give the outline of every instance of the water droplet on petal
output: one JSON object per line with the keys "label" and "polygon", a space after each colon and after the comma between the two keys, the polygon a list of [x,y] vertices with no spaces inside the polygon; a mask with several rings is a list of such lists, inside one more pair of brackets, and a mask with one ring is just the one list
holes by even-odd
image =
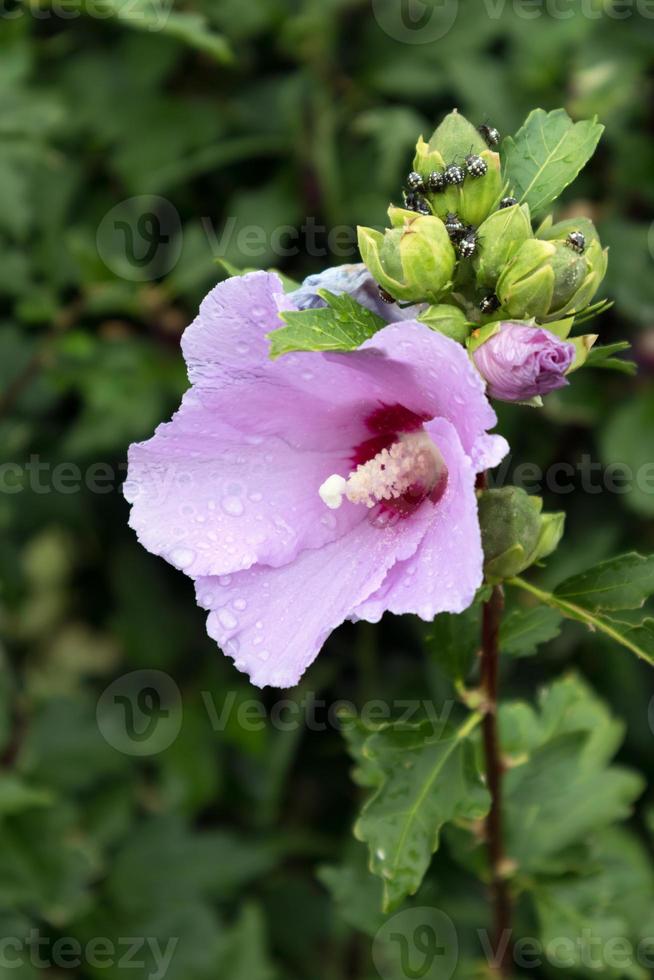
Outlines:
{"label": "water droplet on petal", "polygon": [[225,513],[231,516],[239,516],[243,514],[244,508],[242,500],[236,496],[228,496],[222,502],[222,507]]}
{"label": "water droplet on petal", "polygon": [[246,600],[241,598],[236,598],[233,603],[234,608],[240,611],[247,609],[247,604]]}
{"label": "water droplet on petal", "polygon": [[181,547],[176,547],[169,554],[169,561],[179,569],[182,570],[190,566],[193,562],[195,558],[195,553],[192,549]]}
{"label": "water droplet on petal", "polygon": [[236,628],[238,625],[238,619],[227,609],[223,608],[218,611],[218,617],[219,621],[224,628],[228,630]]}

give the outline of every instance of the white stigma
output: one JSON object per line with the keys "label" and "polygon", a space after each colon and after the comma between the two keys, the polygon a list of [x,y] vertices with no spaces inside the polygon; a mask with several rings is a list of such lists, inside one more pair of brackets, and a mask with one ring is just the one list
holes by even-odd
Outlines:
{"label": "white stigma", "polygon": [[415,485],[422,486],[428,493],[438,482],[445,468],[445,463],[438,449],[426,433],[422,431],[404,434],[388,448],[384,449],[368,462],[359,465],[346,479],[336,473],[328,477],[318,490],[321,498],[330,509],[339,509],[344,496],[354,504],[365,504],[369,509],[383,500],[398,499]]}
{"label": "white stigma", "polygon": [[341,505],[343,496],[346,492],[347,486],[347,482],[341,475],[333,474],[319,487],[319,494],[324,503],[331,509],[338,509]]}

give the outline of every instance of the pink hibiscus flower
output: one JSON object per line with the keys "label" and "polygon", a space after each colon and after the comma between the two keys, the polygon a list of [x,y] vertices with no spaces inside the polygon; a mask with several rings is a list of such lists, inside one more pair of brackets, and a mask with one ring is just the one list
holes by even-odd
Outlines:
{"label": "pink hibiscus flower", "polygon": [[415,321],[388,324],[354,353],[296,353],[271,362],[266,334],[280,325],[277,312],[294,307],[275,275],[259,272],[222,282],[204,300],[197,318],[184,334],[182,345],[191,384],[176,415],[146,442],[131,446],[125,493],[132,506],[130,522],[143,545],[195,579],[198,603],[209,611],[207,631],[256,685],[293,686],[316,656],[329,633],[345,619],[378,621],[384,612],[414,613],[429,621],[439,612],[460,612],[469,605],[482,581],[482,555],[475,489],[475,474],[500,462],[508,447],[502,437],[486,433],[497,421],[485,395],[483,382],[461,346]]}

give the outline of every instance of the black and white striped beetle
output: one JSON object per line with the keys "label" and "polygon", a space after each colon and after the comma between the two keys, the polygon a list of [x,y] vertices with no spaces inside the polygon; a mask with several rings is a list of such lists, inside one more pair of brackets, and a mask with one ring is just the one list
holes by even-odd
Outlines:
{"label": "black and white striped beetle", "polygon": [[499,204],[499,209],[505,209],[513,206],[517,204],[518,202],[516,198],[512,196],[509,196],[502,198]]}
{"label": "black and white striped beetle", "polygon": [[407,192],[403,191],[403,201],[405,209],[413,211],[419,214],[427,215],[431,214],[431,210],[427,202],[419,193],[412,191]]}
{"label": "black and white striped beetle", "polygon": [[500,306],[500,302],[494,292],[483,297],[479,303],[479,310],[484,315],[488,315],[496,311]]}
{"label": "black and white striped beetle", "polygon": [[478,130],[486,142],[489,147],[494,148],[499,144],[501,137],[499,132],[495,127],[485,124],[478,126]]}
{"label": "black and white striped beetle", "polygon": [[429,191],[434,192],[441,192],[445,190],[446,182],[445,174],[440,171],[433,171],[428,175],[427,184]]}
{"label": "black and white striped beetle", "polygon": [[466,229],[465,226],[456,213],[448,212],[445,217],[444,222],[447,231],[450,238],[453,242],[458,242],[463,235]]}
{"label": "black and white striped beetle", "polygon": [[453,185],[459,185],[464,182],[466,174],[465,170],[461,167],[455,164],[451,164],[445,169],[444,176],[446,183]]}
{"label": "black and white striped beetle", "polygon": [[458,247],[461,258],[470,258],[474,256],[477,250],[478,242],[477,230],[471,224],[465,227],[463,236],[459,239]]}
{"label": "black and white striped beetle", "polygon": [[480,177],[486,174],[488,169],[487,162],[480,156],[472,153],[465,158],[465,166],[469,175],[473,177]]}
{"label": "black and white striped beetle", "polygon": [[574,231],[569,233],[566,239],[566,243],[568,246],[579,254],[584,254],[586,247],[586,240],[584,234],[578,231]]}
{"label": "black and white striped beetle", "polygon": [[411,191],[423,191],[425,188],[423,178],[417,171],[411,171],[407,177],[407,185]]}

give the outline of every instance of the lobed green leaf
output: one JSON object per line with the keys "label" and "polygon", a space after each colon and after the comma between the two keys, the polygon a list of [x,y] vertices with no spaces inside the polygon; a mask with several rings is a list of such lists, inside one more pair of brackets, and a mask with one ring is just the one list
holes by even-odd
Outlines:
{"label": "lobed green leaf", "polygon": [[532,111],[514,137],[508,137],[503,141],[501,150],[504,172],[511,188],[520,203],[527,203],[533,215],[543,211],[572,182],[594,153],[604,128],[595,118],[574,123],[563,108],[548,113],[542,109]]}
{"label": "lobed green leaf", "polygon": [[305,351],[350,351],[356,349],[385,325],[385,320],[364,307],[347,294],[336,295],[326,290],[318,290],[321,297],[329,304],[325,307],[283,312],[279,315],[286,325],[268,333],[271,343],[270,355],[273,359],[290,352]]}

